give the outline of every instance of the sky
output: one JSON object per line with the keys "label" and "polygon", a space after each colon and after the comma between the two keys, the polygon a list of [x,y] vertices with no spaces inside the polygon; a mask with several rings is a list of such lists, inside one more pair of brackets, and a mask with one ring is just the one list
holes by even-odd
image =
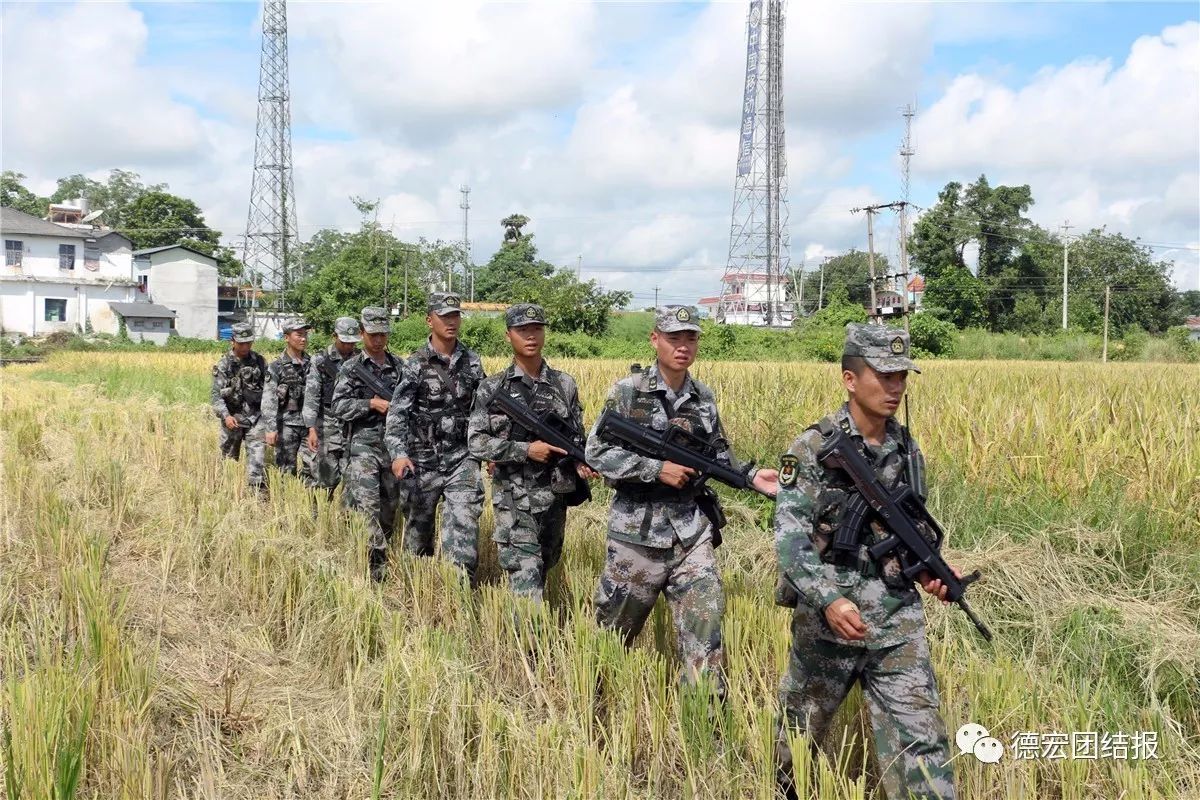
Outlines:
{"label": "sky", "polygon": [[[747,2],[447,2],[291,2],[288,11],[295,186],[301,238],[325,227],[355,229],[361,220],[349,197],[380,199],[379,222],[402,238],[462,239],[461,185],[470,184],[470,240],[475,262],[485,262],[502,240],[501,217],[524,212],[543,258],[635,295],[633,305],[688,301],[718,293],[727,257],[745,62]],[[1200,289],[1200,14],[1196,3],[1009,3],[793,2],[787,8],[784,60],[791,260],[813,268],[824,256],[866,246],[865,220],[850,208],[900,199],[901,108],[915,103],[911,201],[927,209],[948,181],[1030,184],[1035,201],[1028,215],[1040,225],[1055,227],[1069,220],[1072,234],[1103,226],[1152,245],[1156,257],[1175,261],[1174,281],[1181,289]],[[227,242],[237,245],[245,227],[253,152],[260,37],[257,3],[6,2],[0,32],[3,53],[0,165],[25,174],[29,188],[49,195],[58,177],[80,172],[101,179],[113,168],[129,169],[197,202]],[[879,216],[877,248],[896,259],[896,219]]]}

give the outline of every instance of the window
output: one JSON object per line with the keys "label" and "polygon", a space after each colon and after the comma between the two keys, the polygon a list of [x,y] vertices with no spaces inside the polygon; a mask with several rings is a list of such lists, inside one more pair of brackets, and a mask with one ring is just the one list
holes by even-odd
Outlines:
{"label": "window", "polygon": [[138,278],[138,291],[144,293],[148,292],[148,287],[149,275],[139,275]]}
{"label": "window", "polygon": [[59,244],[59,270],[74,270],[76,245]]}
{"label": "window", "polygon": [[19,240],[5,240],[5,265],[9,267],[13,267],[20,268],[22,265],[23,249],[23,242]]}
{"label": "window", "polygon": [[163,327],[163,323],[161,319],[157,319],[152,321],[152,327],[160,329]]}
{"label": "window", "polygon": [[66,322],[66,299],[46,298],[44,301],[44,321],[49,322]]}
{"label": "window", "polygon": [[91,271],[95,271],[99,269],[100,251],[97,245],[93,242],[87,242],[84,248],[84,264],[85,268]]}

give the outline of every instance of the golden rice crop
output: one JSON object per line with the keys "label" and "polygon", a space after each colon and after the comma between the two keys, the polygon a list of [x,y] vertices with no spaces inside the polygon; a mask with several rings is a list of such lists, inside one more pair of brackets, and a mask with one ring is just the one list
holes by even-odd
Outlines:
{"label": "golden rice crop", "polygon": [[[472,595],[440,563],[396,557],[393,579],[380,591],[366,580],[360,521],[290,480],[273,479],[271,502],[262,505],[244,489],[244,466],[216,459],[216,421],[204,407],[211,359],[201,354],[61,354],[46,364],[0,372],[3,531],[0,535],[0,766],[9,798],[771,797],[775,691],[789,642],[786,611],[771,605],[774,571],[766,505],[729,494],[730,529],[719,554],[729,598],[725,629],[731,698],[719,711],[676,686],[671,626],[661,606],[631,651],[591,622],[591,599],[603,559],[604,495],[571,514],[565,555],[544,608],[521,614],[497,578],[489,511],[483,517],[482,591]],[[983,646],[955,609],[926,606],[947,727],[978,721],[1007,743],[1015,732],[1156,732],[1157,759],[954,760],[963,798],[1189,797],[1200,791],[1200,420],[1197,372],[1186,366],[937,362],[911,381],[914,430],[929,458],[933,509],[949,532],[952,561],[987,573],[973,603],[998,635],[995,647]],[[842,399],[832,365],[718,363],[695,370],[715,388],[734,448],[745,456],[772,462],[797,433]],[[856,699],[845,708],[828,749],[835,757],[812,766],[808,797],[865,798],[875,786]],[[627,363],[557,361],[578,379],[590,420]]]}

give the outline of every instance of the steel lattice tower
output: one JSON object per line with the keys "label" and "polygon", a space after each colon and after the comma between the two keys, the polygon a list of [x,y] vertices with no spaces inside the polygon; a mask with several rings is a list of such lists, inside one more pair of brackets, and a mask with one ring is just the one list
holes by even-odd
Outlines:
{"label": "steel lattice tower", "polygon": [[719,322],[774,325],[790,323],[793,305],[785,301],[785,278],[790,268],[790,239],[788,228],[786,152],[782,82],[784,14],[785,0],[751,0],[747,25],[747,55],[741,131],[737,163],[729,254],[717,315]]}
{"label": "steel lattice tower", "polygon": [[243,254],[246,276],[254,286],[276,293],[276,309],[283,310],[287,304],[286,294],[295,281],[293,261],[297,240],[297,230],[292,161],[290,100],[288,71],[286,0],[263,0],[262,37],[254,166]]}

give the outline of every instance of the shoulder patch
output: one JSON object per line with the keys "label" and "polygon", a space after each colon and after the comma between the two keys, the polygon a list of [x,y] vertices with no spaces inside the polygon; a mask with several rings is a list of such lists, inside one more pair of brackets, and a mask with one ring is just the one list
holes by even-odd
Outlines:
{"label": "shoulder patch", "polygon": [[789,453],[782,456],[780,462],[780,467],[778,479],[780,485],[789,488],[795,485],[797,478],[798,457]]}

